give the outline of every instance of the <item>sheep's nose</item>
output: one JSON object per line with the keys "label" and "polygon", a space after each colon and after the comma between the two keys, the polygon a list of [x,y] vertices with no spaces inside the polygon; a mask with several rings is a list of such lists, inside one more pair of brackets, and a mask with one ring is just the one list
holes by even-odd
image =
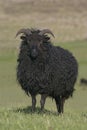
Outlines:
{"label": "sheep's nose", "polygon": [[31,54],[31,58],[36,59],[36,58],[38,55],[38,53],[36,49],[32,49]]}

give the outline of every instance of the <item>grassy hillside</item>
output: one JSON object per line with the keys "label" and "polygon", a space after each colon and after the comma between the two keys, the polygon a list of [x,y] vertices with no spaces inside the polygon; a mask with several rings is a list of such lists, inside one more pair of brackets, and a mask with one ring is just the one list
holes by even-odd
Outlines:
{"label": "grassy hillside", "polygon": [[17,0],[1,0],[0,3],[0,42],[0,47],[7,47],[5,46],[15,47],[17,46],[16,41],[14,38],[16,33],[18,29],[25,27],[29,27],[42,28],[47,28],[51,29],[54,33],[55,34],[55,38],[54,41],[57,42],[61,42],[70,41],[87,39],[87,1],[85,0],[73,0],[75,1],[67,0],[57,0],[44,0],[46,1],[40,0],[35,1],[33,0],[21,0],[23,1]]}
{"label": "grassy hillside", "polygon": [[[72,0],[74,1],[66,0],[36,0],[38,1],[30,0],[0,0],[0,130],[57,130],[64,130],[62,129],[69,130],[87,130],[87,100],[86,102],[87,96],[87,86],[80,86],[80,81],[79,83],[81,77],[87,78],[87,0]],[[18,30],[23,27],[28,28],[26,27],[44,28],[48,28],[52,30],[55,35],[55,39],[51,39],[53,43],[71,51],[76,58],[78,62],[79,66],[79,73],[77,82],[75,86],[76,90],[74,93],[73,97],[66,101],[65,106],[65,113],[58,117],[55,102],[48,98],[46,102],[45,109],[43,113],[40,112],[40,96],[37,97],[37,107],[35,113],[31,113],[31,98],[26,96],[24,92],[21,89],[16,80],[16,75],[17,57],[19,49],[20,43],[19,45],[20,39],[15,39],[15,35]]]}

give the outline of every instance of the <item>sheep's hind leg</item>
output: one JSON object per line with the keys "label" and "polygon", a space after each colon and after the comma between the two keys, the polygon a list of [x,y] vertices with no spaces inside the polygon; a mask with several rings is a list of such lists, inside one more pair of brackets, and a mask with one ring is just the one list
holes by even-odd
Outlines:
{"label": "sheep's hind leg", "polygon": [[32,111],[35,111],[36,103],[36,96],[34,95],[30,96],[32,97]]}
{"label": "sheep's hind leg", "polygon": [[47,95],[45,94],[43,94],[42,93],[40,102],[41,106],[41,110],[45,109],[44,108],[45,103]]}
{"label": "sheep's hind leg", "polygon": [[64,108],[65,98],[62,97],[61,100],[61,112],[63,113],[64,112]]}
{"label": "sheep's hind leg", "polygon": [[59,114],[63,113],[64,109],[64,106],[65,98],[59,96],[55,98],[55,100],[57,108]]}

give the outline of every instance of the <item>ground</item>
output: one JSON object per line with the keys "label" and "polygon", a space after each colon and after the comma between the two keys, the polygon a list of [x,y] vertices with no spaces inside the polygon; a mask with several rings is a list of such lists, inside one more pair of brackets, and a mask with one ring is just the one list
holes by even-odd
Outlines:
{"label": "ground", "polygon": [[[43,0],[38,0],[35,2],[32,0],[27,1],[22,0],[22,2],[15,0],[5,0],[5,2],[2,0],[0,2],[0,129],[3,130],[25,130],[59,130],[64,130],[62,129],[69,130],[86,130],[87,128],[87,86],[81,86],[79,81],[81,77],[87,78],[87,23],[87,7],[86,9],[87,4],[86,0],[79,0],[81,1],[76,0],[70,3],[68,0],[64,3],[59,0],[54,0],[55,4],[52,0],[49,5],[49,0],[43,2]],[[58,45],[62,47],[71,51],[76,58],[78,62],[79,66],[79,72],[78,79],[75,86],[75,91],[73,97],[66,101],[64,114],[59,116],[57,114],[56,106],[54,100],[48,98],[46,102],[45,109],[43,113],[40,112],[40,106],[39,99],[40,101],[40,96],[37,97],[37,107],[35,113],[31,113],[31,98],[26,96],[26,95],[21,89],[16,80],[16,76],[17,56],[19,51],[20,41],[19,39],[15,39],[15,35],[18,29],[26,27],[49,28],[55,33],[55,39],[51,38],[54,45]]]}

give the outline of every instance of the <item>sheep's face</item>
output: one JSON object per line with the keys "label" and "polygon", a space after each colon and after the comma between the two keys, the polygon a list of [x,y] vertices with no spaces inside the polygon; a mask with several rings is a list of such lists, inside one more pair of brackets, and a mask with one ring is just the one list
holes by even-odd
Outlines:
{"label": "sheep's face", "polygon": [[42,36],[41,36],[37,34],[32,34],[27,37],[26,38],[28,46],[30,50],[30,58],[32,59],[36,59],[37,58],[39,53],[43,52],[42,45],[43,47],[43,40]]}
{"label": "sheep's face", "polygon": [[24,41],[26,41],[26,45],[27,44],[30,51],[29,50],[30,54],[31,55],[29,55],[32,60],[34,60],[38,57],[38,53],[39,55],[43,54],[44,50],[46,50],[45,45],[44,47],[44,42],[47,42],[50,38],[44,35],[45,36],[38,35],[40,34],[33,32],[35,33],[33,33],[29,35],[25,35],[21,36],[21,39]]}
{"label": "sheep's face", "polygon": [[52,32],[51,31],[47,29],[41,30],[27,29],[20,29],[16,35],[16,36],[20,34],[21,33],[25,34],[21,36],[21,39],[26,42],[26,43],[28,46],[30,50],[30,58],[35,60],[38,56],[38,53],[40,56],[43,52],[44,49],[45,51],[44,42],[47,42],[50,38],[46,36],[48,35],[44,35],[47,33],[52,34],[50,35],[54,36]]}

